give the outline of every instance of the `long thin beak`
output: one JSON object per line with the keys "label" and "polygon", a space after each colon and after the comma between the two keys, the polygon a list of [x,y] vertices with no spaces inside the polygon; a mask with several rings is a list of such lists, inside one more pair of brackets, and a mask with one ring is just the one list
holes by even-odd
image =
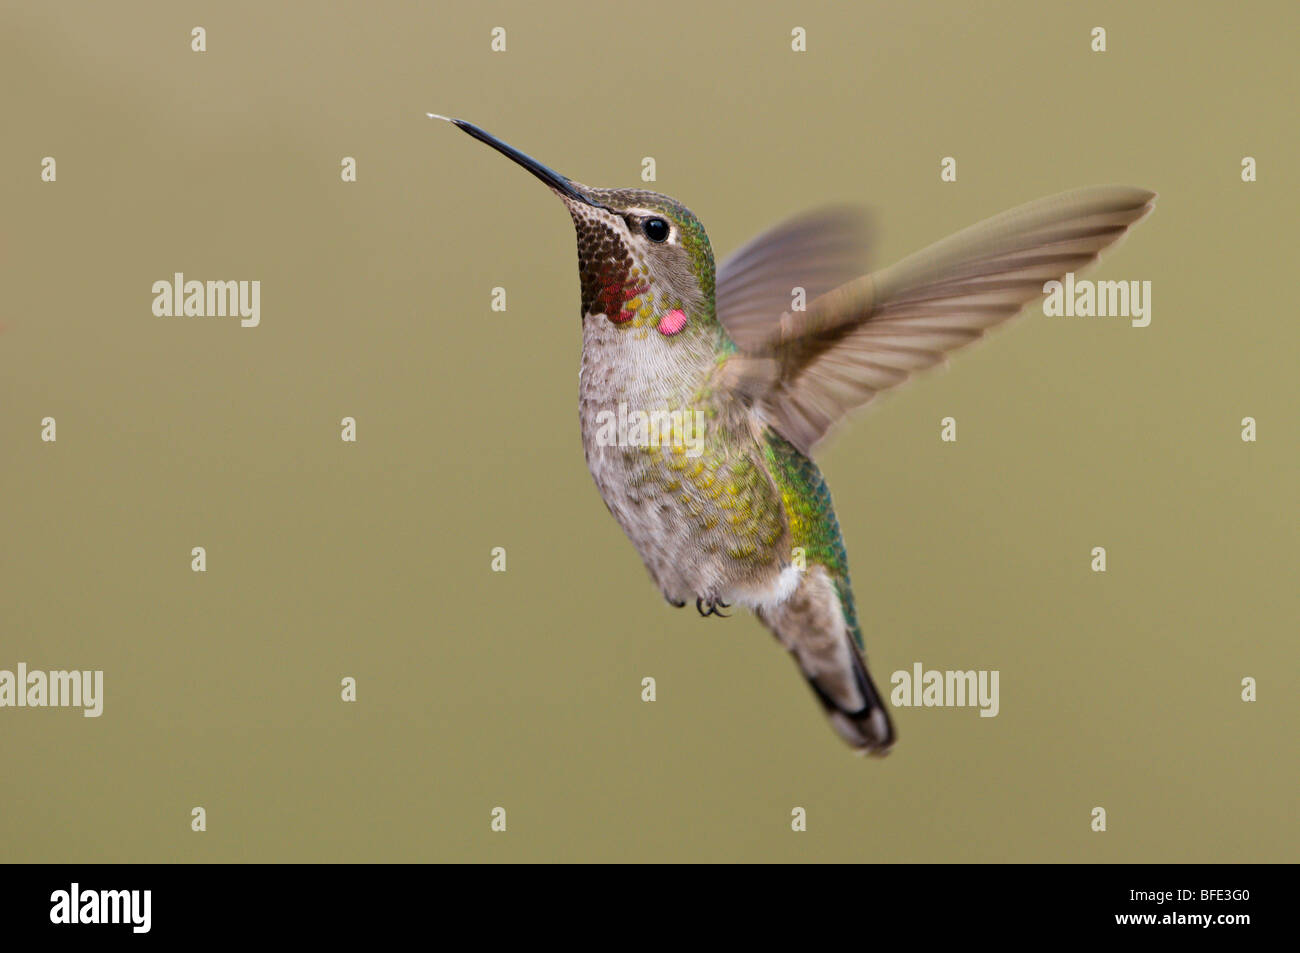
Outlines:
{"label": "long thin beak", "polygon": [[594,200],[576,187],[570,180],[468,121],[427,113],[428,117],[449,122],[474,138],[492,147],[526,169],[550,187],[566,197],[597,208],[608,208]]}

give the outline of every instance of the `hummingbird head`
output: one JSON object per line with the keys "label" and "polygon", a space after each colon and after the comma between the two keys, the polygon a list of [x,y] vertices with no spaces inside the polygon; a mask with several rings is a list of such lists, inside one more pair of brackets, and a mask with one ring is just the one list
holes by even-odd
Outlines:
{"label": "hummingbird head", "polygon": [[716,327],[714,296],[715,269],[711,246],[703,226],[690,210],[668,196],[644,190],[591,188],[571,181],[467,121],[428,114],[432,118],[444,119],[515,161],[543,182],[567,205],[577,232],[578,260],[584,320],[602,320],[627,329],[655,329],[665,338],[678,337],[684,330]]}

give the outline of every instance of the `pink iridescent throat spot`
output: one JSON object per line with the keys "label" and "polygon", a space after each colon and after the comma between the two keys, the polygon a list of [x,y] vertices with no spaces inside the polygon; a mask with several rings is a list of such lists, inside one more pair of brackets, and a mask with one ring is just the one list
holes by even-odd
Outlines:
{"label": "pink iridescent throat spot", "polygon": [[672,309],[663,316],[656,329],[664,336],[671,336],[677,334],[685,327],[687,320],[685,313],[680,309]]}

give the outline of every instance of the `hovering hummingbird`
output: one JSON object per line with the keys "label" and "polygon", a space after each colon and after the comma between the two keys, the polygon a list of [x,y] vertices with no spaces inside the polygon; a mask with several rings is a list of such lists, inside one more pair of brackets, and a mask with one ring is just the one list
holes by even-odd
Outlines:
{"label": "hovering hummingbird", "polygon": [[[646,190],[590,188],[562,176],[469,122],[429,113],[501,152],[545,183],[565,204],[576,227],[581,298],[582,346],[579,392],[581,434],[588,467],[609,510],[629,537],[668,603],[680,608],[693,600],[700,615],[717,615],[734,603],[749,606],[792,655],[838,733],[859,753],[885,754],[896,739],[890,717],[866,667],[862,632],[853,597],[844,543],[826,483],[810,456],[812,449],[846,413],[973,341],[1042,295],[1044,283],[1087,266],[1153,208],[1154,192],[1128,187],[1093,187],[1038,200],[975,225],[883,269],[868,274],[866,221],[862,212],[834,207],[795,217],[752,240],[716,266],[707,234],[697,217],[673,198]],[[628,447],[601,437],[601,426],[618,407],[701,413],[706,426],[700,454],[689,455],[680,441]],[[806,307],[794,306],[802,288]]]}

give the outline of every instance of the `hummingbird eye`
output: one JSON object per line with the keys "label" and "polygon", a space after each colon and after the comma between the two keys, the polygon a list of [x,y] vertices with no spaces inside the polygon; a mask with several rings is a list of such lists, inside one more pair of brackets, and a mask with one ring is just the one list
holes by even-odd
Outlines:
{"label": "hummingbird eye", "polygon": [[670,227],[667,221],[662,218],[657,217],[653,217],[645,220],[642,224],[642,231],[652,242],[659,243],[666,241],[670,233]]}

